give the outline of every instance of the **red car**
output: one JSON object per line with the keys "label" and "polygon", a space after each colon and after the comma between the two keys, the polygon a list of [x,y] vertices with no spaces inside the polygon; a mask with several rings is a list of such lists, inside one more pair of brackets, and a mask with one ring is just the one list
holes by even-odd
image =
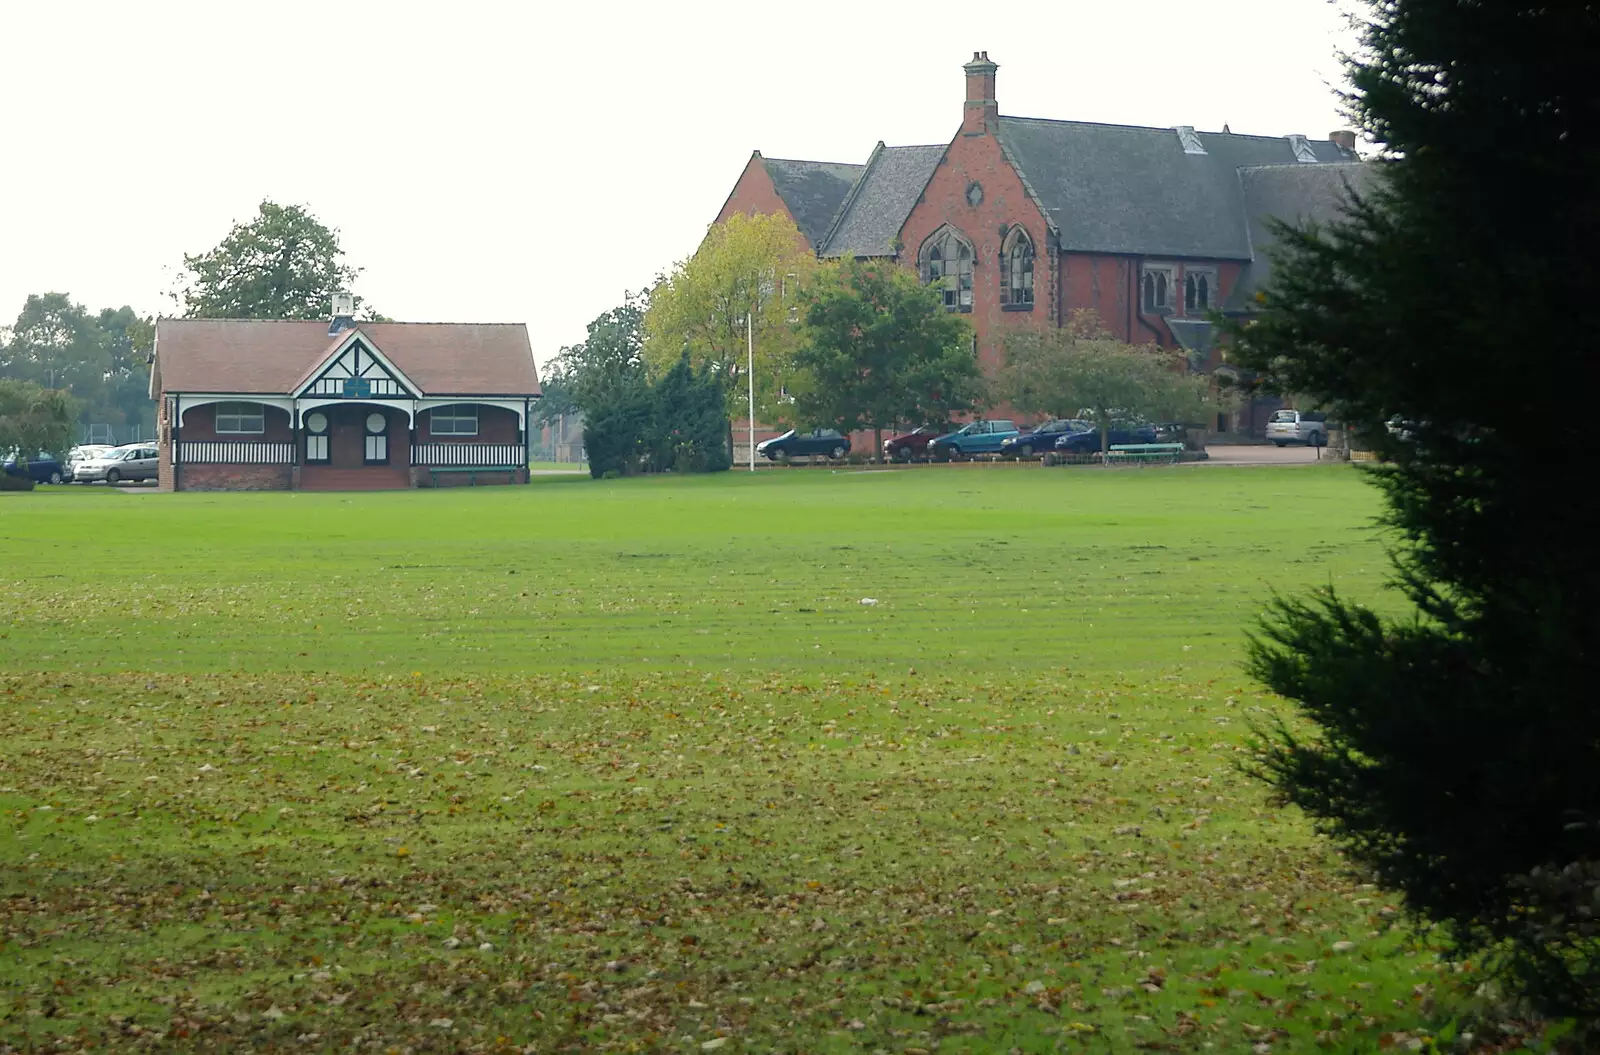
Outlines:
{"label": "red car", "polygon": [[945,425],[932,425],[916,428],[907,433],[893,436],[884,440],[883,444],[885,460],[899,462],[909,462],[928,459],[928,444],[935,438],[949,431],[949,427]]}

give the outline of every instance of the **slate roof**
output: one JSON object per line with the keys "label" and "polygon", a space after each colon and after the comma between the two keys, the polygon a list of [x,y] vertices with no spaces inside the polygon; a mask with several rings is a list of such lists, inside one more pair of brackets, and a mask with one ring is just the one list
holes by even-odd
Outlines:
{"label": "slate roof", "polygon": [[1269,280],[1277,241],[1270,222],[1273,218],[1292,225],[1308,222],[1326,223],[1338,218],[1351,190],[1359,194],[1371,189],[1378,170],[1375,163],[1352,163],[1335,165],[1303,164],[1242,167],[1238,172],[1253,257],[1236,282],[1224,310],[1243,310],[1258,289]]}
{"label": "slate roof", "polygon": [[1063,250],[1094,252],[1249,260],[1251,256],[1246,207],[1238,173],[1241,167],[1286,164],[1309,170],[1353,160],[1329,140],[1307,141],[1318,163],[1298,162],[1289,138],[1196,132],[1205,154],[1187,153],[1174,129],[1007,117],[1000,117],[996,135],[1058,231]]}
{"label": "slate roof", "polygon": [[856,184],[846,199],[819,249],[819,254],[825,257],[881,257],[895,254],[894,242],[946,150],[946,145],[886,147],[881,141],[874,150]]}
{"label": "slate roof", "polygon": [[[330,339],[326,321],[218,320],[160,319],[157,324],[154,371],[164,392],[233,393],[285,396],[348,335]],[[388,359],[422,389],[423,395],[538,396],[541,390],[525,324],[380,323],[362,322],[355,327]]]}
{"label": "slate roof", "polygon": [[797,226],[813,247],[819,246],[833,218],[860,174],[864,166],[856,164],[761,158],[778,194],[788,208]]}

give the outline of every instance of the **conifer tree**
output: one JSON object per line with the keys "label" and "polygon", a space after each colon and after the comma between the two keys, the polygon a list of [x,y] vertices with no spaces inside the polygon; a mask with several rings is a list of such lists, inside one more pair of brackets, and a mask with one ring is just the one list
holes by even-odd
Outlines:
{"label": "conifer tree", "polygon": [[1539,1010],[1594,1019],[1600,1009],[1600,501],[1592,484],[1595,428],[1587,397],[1595,390],[1600,247],[1600,94],[1594,87],[1594,57],[1600,53],[1600,6],[1571,0],[1378,0],[1371,5],[1360,51],[1349,60],[1349,110],[1381,153],[1377,183],[1326,229],[1280,230],[1286,247],[1254,318],[1237,332],[1238,362],[1264,372],[1279,389],[1308,394],[1364,435],[1384,463],[1372,472],[1394,533],[1396,582],[1416,612],[1390,619],[1334,595],[1276,601],[1252,652],[1253,672],[1296,704],[1309,723],[1273,729],[1263,740],[1260,772],[1423,917],[1445,924],[1459,951],[1483,952]]}

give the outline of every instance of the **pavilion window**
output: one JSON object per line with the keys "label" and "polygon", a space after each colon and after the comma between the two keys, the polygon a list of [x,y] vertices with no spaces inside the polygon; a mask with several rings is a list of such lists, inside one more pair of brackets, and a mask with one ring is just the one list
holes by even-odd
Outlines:
{"label": "pavilion window", "polygon": [[435,436],[477,436],[479,431],[478,414],[478,407],[470,403],[437,407],[430,411],[430,433]]}
{"label": "pavilion window", "polygon": [[259,435],[264,433],[265,408],[262,404],[246,402],[224,402],[216,404],[215,417],[215,432],[220,435]]}

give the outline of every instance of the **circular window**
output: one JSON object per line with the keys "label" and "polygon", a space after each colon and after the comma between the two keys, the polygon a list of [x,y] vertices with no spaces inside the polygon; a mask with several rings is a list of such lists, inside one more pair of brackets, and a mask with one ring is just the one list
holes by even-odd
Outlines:
{"label": "circular window", "polygon": [[971,206],[976,207],[982,203],[983,199],[983,190],[980,183],[976,182],[971,182],[966,191],[966,198]]}
{"label": "circular window", "polygon": [[305,427],[310,433],[321,434],[327,430],[328,422],[326,415],[320,412],[312,412],[305,417],[304,422]]}
{"label": "circular window", "polygon": [[386,428],[386,417],[382,414],[377,412],[373,412],[366,418],[366,427],[368,432],[372,434],[382,434]]}

